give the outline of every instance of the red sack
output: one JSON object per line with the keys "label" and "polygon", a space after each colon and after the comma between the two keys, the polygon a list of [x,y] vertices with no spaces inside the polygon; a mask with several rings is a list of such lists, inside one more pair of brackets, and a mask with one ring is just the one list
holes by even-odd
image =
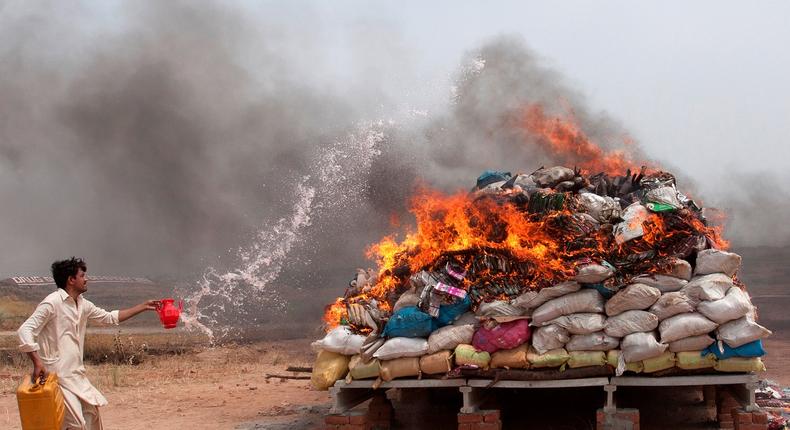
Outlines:
{"label": "red sack", "polygon": [[482,327],[475,332],[472,343],[476,350],[493,353],[501,349],[511,349],[515,348],[529,340],[531,334],[528,319],[520,319],[514,321],[502,323],[490,330]]}

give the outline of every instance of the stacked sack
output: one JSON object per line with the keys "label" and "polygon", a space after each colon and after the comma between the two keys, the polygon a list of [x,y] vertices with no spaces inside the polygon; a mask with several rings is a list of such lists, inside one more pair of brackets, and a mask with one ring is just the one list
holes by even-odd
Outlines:
{"label": "stacked sack", "polygon": [[477,368],[538,369],[611,365],[619,375],[626,371],[650,373],[675,367],[688,370],[710,368],[724,372],[745,372],[765,370],[760,357],[765,354],[760,340],[772,333],[755,322],[754,308],[747,295],[733,280],[742,259],[737,254],[711,249],[698,252],[694,270],[686,260],[674,259],[658,273],[636,276],[622,289],[613,292],[605,286],[614,271],[606,265],[586,261],[578,266],[575,278],[538,291],[528,291],[510,301],[482,302],[473,314],[468,297],[449,284],[446,275],[451,274],[459,281],[464,274],[447,267],[443,278],[434,273],[421,272],[413,277],[412,289],[402,294],[381,334],[359,335],[343,324],[312,345],[320,351],[314,367],[313,384],[320,389],[326,389],[340,379],[379,379],[387,382],[396,378],[446,374],[456,367]]}

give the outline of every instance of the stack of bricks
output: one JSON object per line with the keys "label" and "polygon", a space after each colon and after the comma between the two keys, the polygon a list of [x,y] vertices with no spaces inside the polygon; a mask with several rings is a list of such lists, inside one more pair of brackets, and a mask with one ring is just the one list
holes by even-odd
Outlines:
{"label": "stack of bricks", "polygon": [[767,430],[768,426],[768,417],[766,412],[762,411],[749,412],[744,409],[741,404],[735,397],[730,390],[720,388],[718,391],[717,414],[719,429],[752,430]]}
{"label": "stack of bricks", "polygon": [[333,414],[325,416],[325,430],[389,430],[390,428],[393,410],[390,401],[382,395],[373,397],[367,409],[368,410],[360,410],[350,411],[340,414]]}
{"label": "stack of bricks", "polygon": [[639,430],[640,426],[640,415],[638,409],[624,408],[619,408],[614,412],[606,412],[602,409],[598,409],[596,416],[596,430]]}
{"label": "stack of bricks", "polygon": [[352,411],[341,414],[333,414],[325,416],[325,430],[371,430],[371,426],[368,420],[366,411]]}
{"label": "stack of bricks", "polygon": [[474,413],[458,413],[458,430],[501,430],[502,427],[499,410],[481,410]]}
{"label": "stack of bricks", "polygon": [[377,395],[372,400],[368,407],[367,418],[372,430],[389,430],[390,428],[393,412],[393,408],[391,402],[383,395]]}

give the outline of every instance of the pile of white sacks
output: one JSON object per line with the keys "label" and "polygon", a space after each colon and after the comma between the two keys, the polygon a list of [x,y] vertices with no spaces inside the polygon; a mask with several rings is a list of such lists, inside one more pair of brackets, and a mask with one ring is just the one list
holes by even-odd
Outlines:
{"label": "pile of white sacks", "polygon": [[[690,263],[678,259],[665,274],[645,275],[634,278],[631,283],[606,301],[595,289],[581,289],[577,282],[566,282],[534,294],[532,299],[522,297],[516,300],[517,304],[531,311],[532,325],[537,327],[532,338],[532,346],[538,353],[561,353],[561,348],[572,354],[585,353],[584,362],[590,365],[607,362],[616,367],[618,375],[627,370],[635,372],[653,372],[677,366],[686,369],[712,368],[722,371],[744,371],[765,370],[759,357],[716,359],[714,355],[701,352],[714,344],[723,351],[723,344],[736,348],[770,335],[770,331],[755,322],[755,309],[746,293],[732,281],[740,265],[742,257],[733,253],[710,249],[698,253],[693,278]],[[545,294],[559,296],[544,302]]]}
{"label": "pile of white sacks", "polygon": [[[710,248],[698,253],[694,268],[685,260],[677,259],[660,274],[638,276],[607,300],[595,286],[612,276],[613,272],[604,266],[592,264],[578,268],[576,278],[539,291],[529,291],[512,300],[481,303],[475,313],[467,312],[451,324],[433,331],[428,337],[396,337],[385,339],[375,334],[366,337],[352,332],[348,326],[338,326],[312,345],[319,352],[313,371],[313,385],[320,389],[326,389],[339,379],[357,379],[376,378],[387,381],[397,378],[444,374],[459,366],[478,368],[534,369],[600,366],[612,366],[618,376],[624,372],[651,373],[676,367],[687,370],[708,369],[724,372],[747,372],[765,370],[760,357],[764,352],[759,340],[771,334],[769,330],[756,323],[755,309],[745,291],[732,280],[741,264],[740,255]],[[725,353],[725,345],[731,349],[725,354],[710,353],[711,347]]]}

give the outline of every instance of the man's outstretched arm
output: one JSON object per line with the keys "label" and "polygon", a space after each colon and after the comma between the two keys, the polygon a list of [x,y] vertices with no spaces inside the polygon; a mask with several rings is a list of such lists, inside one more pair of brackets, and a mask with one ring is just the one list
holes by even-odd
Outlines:
{"label": "man's outstretched arm", "polygon": [[150,300],[130,308],[121,310],[119,311],[118,318],[119,322],[122,322],[137,315],[138,314],[150,310],[156,310],[158,305],[160,304],[160,301],[154,300]]}

